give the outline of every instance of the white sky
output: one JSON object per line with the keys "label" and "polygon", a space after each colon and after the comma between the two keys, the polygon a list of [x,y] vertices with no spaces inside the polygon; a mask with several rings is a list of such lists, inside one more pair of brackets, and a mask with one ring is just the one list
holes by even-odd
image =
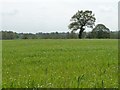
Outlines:
{"label": "white sky", "polygon": [[[118,30],[118,1],[120,0],[2,0],[0,4],[2,5],[2,10],[1,8],[0,13],[2,17],[1,29],[4,30],[11,30],[17,32],[28,32],[32,33],[43,32],[56,32],[54,31],[62,32],[66,32],[70,31],[68,28],[68,26],[70,22],[70,18],[79,10],[92,10],[95,15],[96,19],[96,24],[101,23],[107,26],[110,30],[114,31]],[[88,29],[86,31],[90,30],[92,29]]]}

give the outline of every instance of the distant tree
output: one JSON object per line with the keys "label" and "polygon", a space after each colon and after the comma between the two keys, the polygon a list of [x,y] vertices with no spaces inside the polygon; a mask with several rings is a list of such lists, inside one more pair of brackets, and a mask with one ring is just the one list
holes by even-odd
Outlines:
{"label": "distant tree", "polygon": [[2,40],[2,31],[0,31],[0,40]]}
{"label": "distant tree", "polygon": [[91,32],[87,32],[86,34],[86,38],[92,39],[93,37]]}
{"label": "distant tree", "polygon": [[2,35],[2,39],[4,40],[11,39],[16,39],[17,37],[17,33],[16,33],[12,31],[1,31]]}
{"label": "distant tree", "polygon": [[70,21],[73,22],[69,24],[68,28],[72,30],[73,31],[79,30],[78,38],[79,37],[80,38],[82,38],[82,34],[86,27],[93,28],[93,26],[95,22],[96,19],[94,14],[91,13],[93,12],[88,10],[84,11],[80,10],[82,11],[77,10],[79,11],[74,15],[72,17]]}
{"label": "distant tree", "polygon": [[23,34],[22,39],[29,39],[29,38],[28,34],[24,33],[26,34]]}
{"label": "distant tree", "polygon": [[120,31],[118,31],[118,39],[120,39]]}
{"label": "distant tree", "polygon": [[119,31],[111,31],[110,34],[110,38],[113,39],[118,39],[119,37]]}
{"label": "distant tree", "polygon": [[110,31],[106,26],[102,24],[97,24],[99,25],[96,25],[94,29],[93,29],[91,33],[92,33],[92,37],[95,38],[110,38]]}
{"label": "distant tree", "polygon": [[77,36],[75,32],[73,31],[71,31],[70,35],[69,33],[69,38],[72,39],[78,38],[77,37]]}

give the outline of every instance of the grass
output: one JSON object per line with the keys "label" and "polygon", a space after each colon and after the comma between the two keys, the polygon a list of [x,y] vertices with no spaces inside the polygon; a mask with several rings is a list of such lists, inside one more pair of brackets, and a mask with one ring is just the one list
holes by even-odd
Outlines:
{"label": "grass", "polygon": [[0,41],[0,89],[2,89],[2,41]]}
{"label": "grass", "polygon": [[4,40],[3,43],[2,53],[3,55],[2,68],[3,66],[2,77],[2,87],[5,88],[118,88],[118,44],[117,40],[79,40],[75,39],[67,40],[57,40],[43,39],[41,40]]}

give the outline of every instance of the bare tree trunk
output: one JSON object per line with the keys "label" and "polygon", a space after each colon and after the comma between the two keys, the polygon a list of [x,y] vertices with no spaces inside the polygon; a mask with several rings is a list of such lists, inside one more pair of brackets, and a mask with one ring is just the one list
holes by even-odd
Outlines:
{"label": "bare tree trunk", "polygon": [[82,38],[82,34],[84,30],[83,26],[82,28],[81,26],[78,37],[79,37],[80,40]]}
{"label": "bare tree trunk", "polygon": [[79,35],[79,39],[83,38],[82,37],[82,31],[80,29],[79,33],[78,37]]}

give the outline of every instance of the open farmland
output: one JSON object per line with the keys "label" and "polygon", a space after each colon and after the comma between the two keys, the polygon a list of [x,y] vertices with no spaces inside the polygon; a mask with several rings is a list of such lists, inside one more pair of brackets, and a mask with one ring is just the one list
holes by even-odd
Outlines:
{"label": "open farmland", "polygon": [[117,88],[118,86],[118,40],[76,40],[78,39],[62,40],[58,39],[58,40],[43,39],[41,40],[3,40],[2,57],[2,65],[3,69],[2,74],[2,84],[3,88],[31,88],[35,87],[40,88],[51,88],[49,87],[56,88],[104,88],[102,87],[111,88]]}

